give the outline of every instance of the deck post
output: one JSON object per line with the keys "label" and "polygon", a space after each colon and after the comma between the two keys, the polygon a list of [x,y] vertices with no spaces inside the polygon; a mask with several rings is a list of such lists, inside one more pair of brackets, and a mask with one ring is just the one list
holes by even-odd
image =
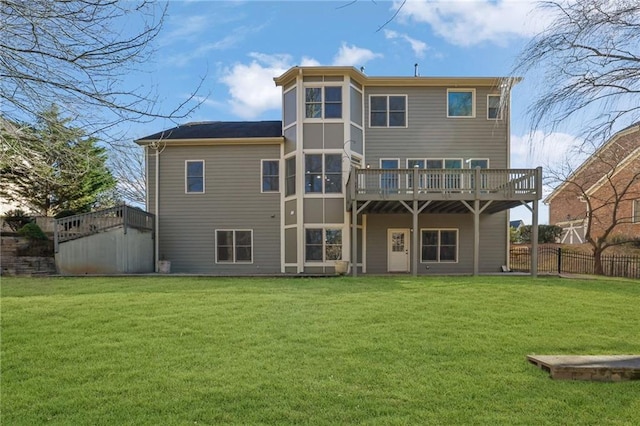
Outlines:
{"label": "deck post", "polygon": [[531,274],[533,278],[537,278],[538,266],[538,201],[537,199],[533,201],[532,217],[531,248]]}
{"label": "deck post", "polygon": [[479,273],[479,253],[480,249],[479,242],[479,223],[480,201],[476,198],[474,201],[474,207],[473,211],[474,217],[474,238],[473,261],[473,275],[478,277]]}
{"label": "deck post", "polygon": [[[412,275],[417,278],[418,260],[418,240],[419,236],[418,223],[418,202],[414,196],[412,213],[413,217],[413,228],[412,251]],[[416,189],[413,190],[416,191]]]}
{"label": "deck post", "polygon": [[358,214],[357,201],[354,199],[351,207],[352,211],[352,225],[351,232],[352,236],[351,245],[351,256],[352,274],[353,278],[357,276],[357,253],[358,251],[357,246],[358,242],[357,235],[357,218]]}

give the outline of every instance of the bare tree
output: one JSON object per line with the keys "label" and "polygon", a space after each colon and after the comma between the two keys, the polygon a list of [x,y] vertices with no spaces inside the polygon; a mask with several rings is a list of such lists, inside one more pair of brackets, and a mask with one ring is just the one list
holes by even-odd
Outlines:
{"label": "bare tree", "polygon": [[603,267],[601,259],[602,253],[610,247],[637,241],[638,237],[632,230],[634,226],[634,214],[633,203],[640,199],[640,122],[620,132],[604,145],[596,146],[591,143],[586,143],[573,152],[573,157],[589,154],[588,159],[577,168],[570,156],[558,166],[547,169],[547,182],[557,187],[550,201],[550,218],[553,223],[565,221],[584,226],[584,240],[591,246],[595,261],[595,273],[603,274]]}
{"label": "bare tree", "polygon": [[636,0],[563,0],[541,2],[539,6],[556,18],[549,26],[528,43],[517,60],[513,75],[537,75],[542,81],[535,86],[540,90],[528,110],[531,117],[531,128],[535,130],[546,129],[552,131],[566,125],[578,126],[584,139],[602,143],[614,132],[638,121],[640,117],[640,3]]}

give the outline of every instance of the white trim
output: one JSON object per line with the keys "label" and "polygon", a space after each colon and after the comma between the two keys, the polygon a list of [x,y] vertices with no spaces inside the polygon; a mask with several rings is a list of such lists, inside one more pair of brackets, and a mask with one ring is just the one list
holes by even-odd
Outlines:
{"label": "white trim", "polygon": [[[446,96],[446,118],[461,119],[469,119],[476,118],[476,88],[448,88]],[[468,116],[449,116],[449,93],[462,93],[465,92],[472,92],[472,115]]]}
{"label": "white trim", "polygon": [[[336,260],[345,260],[344,242],[345,238],[344,223],[330,224],[323,223],[321,224],[306,223],[303,225],[304,243],[304,257],[303,262],[305,267],[320,266],[334,266]],[[306,260],[306,230],[322,230],[322,260],[320,261]],[[340,259],[327,260],[326,256],[326,230],[333,230],[340,231],[340,255],[341,253]]]}
{"label": "white trim", "polygon": [[[498,121],[503,120],[502,99],[501,101],[502,96],[499,94],[487,94],[486,113],[486,119],[489,120],[494,121]],[[498,97],[499,101],[498,112],[498,117],[494,118],[489,117],[490,106],[489,105],[489,98],[491,97]]]}
{"label": "white trim", "polygon": [[[408,109],[408,94],[369,94],[368,99],[369,113],[368,122],[367,120],[368,126],[365,127],[375,129],[395,129],[408,128],[408,118],[409,114]],[[390,123],[389,116],[391,112],[389,102],[390,104],[390,97],[405,97],[405,115],[404,126],[391,126]],[[386,126],[372,126],[371,119],[371,115],[372,111],[371,106],[371,97],[386,97]],[[364,104],[363,106],[363,116],[364,114]],[[365,122],[363,120],[363,125]]]}
{"label": "white trim", "polygon": [[[214,244],[215,260],[214,258],[216,264],[254,264],[254,246],[253,229],[234,229],[222,228],[220,229],[214,229]],[[233,243],[232,247],[233,251],[233,261],[218,261],[218,243],[217,234],[219,231],[226,232],[232,232]],[[246,232],[250,232],[251,238],[251,261],[236,261],[236,232]]]}
{"label": "white trim", "polygon": [[[313,198],[314,195],[330,198],[337,196],[344,197],[344,182],[345,184],[343,169],[343,164],[342,164],[344,152],[339,150],[325,150],[319,151],[313,150],[305,150],[303,152],[305,169],[303,171],[304,179],[303,196]],[[322,185],[321,186],[321,191],[307,192],[306,183],[307,170],[306,169],[306,159],[308,155],[321,156],[321,168],[320,177]],[[338,175],[341,177],[340,188],[340,192],[326,192],[327,173],[326,170],[326,156],[329,155],[339,157],[340,171],[330,173],[333,175]],[[314,174],[318,174],[315,171]]]}
{"label": "white trim", "polygon": [[[302,84],[303,88],[303,93],[302,116],[303,122],[325,122],[329,123],[334,122],[342,122],[345,118],[344,102],[345,94],[345,81],[324,81],[320,82],[314,81],[312,82],[307,82]],[[328,87],[339,87],[341,90],[341,99],[340,103],[341,107],[341,117],[337,118],[335,117],[325,118],[326,104],[326,98],[325,89]],[[321,107],[321,117],[306,117],[306,107],[307,103],[306,98],[306,89],[321,89],[321,98],[320,102],[309,102],[315,104],[319,103]],[[330,104],[337,104],[337,102],[330,102]]]}
{"label": "white trim", "polygon": [[[260,167],[261,172],[260,175],[260,192],[263,193],[269,194],[280,193],[280,178],[282,166],[281,161],[280,159],[261,159],[260,162],[261,162]],[[278,190],[276,191],[264,191],[263,187],[264,171],[264,162],[267,162],[265,161],[273,162],[277,162],[278,166]]]}
{"label": "white trim", "polygon": [[[196,195],[205,194],[206,190],[205,183],[206,169],[205,164],[205,160],[199,160],[193,159],[195,160],[185,160],[184,173],[184,188],[185,194]],[[191,162],[195,163],[200,161],[202,164],[202,191],[197,192],[195,191],[188,191],[188,186],[187,182],[188,178],[187,164]]]}
{"label": "white trim", "polygon": [[[420,264],[455,264],[459,263],[460,234],[459,228],[420,228],[420,238],[419,242],[420,258]],[[441,235],[441,231],[456,231],[456,255],[455,253],[456,261],[440,261]],[[431,260],[423,260],[422,257],[423,237],[422,235],[423,231],[438,231],[438,239],[437,252],[438,260],[435,261]]]}
{"label": "white trim", "polygon": [[[387,247],[387,272],[410,272],[411,266],[410,268],[412,255],[411,250],[411,232],[410,228],[387,228],[386,249]],[[403,232],[406,236],[405,240],[406,256],[406,265],[404,270],[391,270],[391,252],[392,254],[391,234],[395,232]]]}

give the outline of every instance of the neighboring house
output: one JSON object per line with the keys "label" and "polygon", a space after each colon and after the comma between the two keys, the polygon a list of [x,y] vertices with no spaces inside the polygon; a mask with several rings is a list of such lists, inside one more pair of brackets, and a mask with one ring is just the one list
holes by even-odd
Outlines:
{"label": "neighboring house", "polygon": [[525,225],[523,220],[514,220],[510,221],[510,228],[515,229],[513,230],[518,231]]}
{"label": "neighboring house", "polygon": [[[584,244],[587,228],[591,225],[591,235],[595,238],[599,238],[612,223],[616,226],[609,236],[614,237],[620,236],[640,238],[640,123],[636,123],[615,134],[569,176],[567,180],[557,187],[544,201],[549,207],[549,223],[564,228],[561,243],[568,244]],[[593,214],[589,215],[588,198]]]}
{"label": "neighboring house", "polygon": [[148,193],[147,209],[158,216],[157,258],[170,260],[172,272],[224,274],[332,274],[338,261],[357,261],[357,268],[351,268],[352,274],[408,273],[417,274],[498,272],[508,265],[509,209],[525,203],[532,211],[536,224],[538,201],[541,197],[541,169],[510,170],[509,100],[511,85],[518,82],[488,77],[441,78],[437,77],[369,77],[351,67],[294,67],[273,80],[283,91],[282,121],[190,123],[136,140],[146,150]]}

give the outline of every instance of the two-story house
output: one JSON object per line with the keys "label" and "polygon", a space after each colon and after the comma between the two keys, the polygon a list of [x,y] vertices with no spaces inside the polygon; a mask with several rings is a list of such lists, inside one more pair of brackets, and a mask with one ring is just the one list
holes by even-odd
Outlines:
{"label": "two-story house", "polygon": [[282,90],[282,121],[190,123],[136,140],[146,150],[149,211],[157,214],[157,258],[170,260],[174,272],[225,274],[332,274],[338,261],[349,261],[352,274],[410,273],[419,274],[498,272],[508,266],[509,222],[508,208],[524,204],[532,210],[535,225],[541,190],[541,169],[510,169],[510,89],[519,80],[484,77],[371,77],[351,67],[294,67],[273,80]]}
{"label": "two-story house", "polygon": [[561,242],[565,244],[580,244],[585,242],[587,232],[595,239],[608,234],[609,238],[622,238],[627,239],[640,238],[640,123],[635,123],[613,135],[586,160],[560,185],[543,201],[549,206],[549,223],[563,228]]}

